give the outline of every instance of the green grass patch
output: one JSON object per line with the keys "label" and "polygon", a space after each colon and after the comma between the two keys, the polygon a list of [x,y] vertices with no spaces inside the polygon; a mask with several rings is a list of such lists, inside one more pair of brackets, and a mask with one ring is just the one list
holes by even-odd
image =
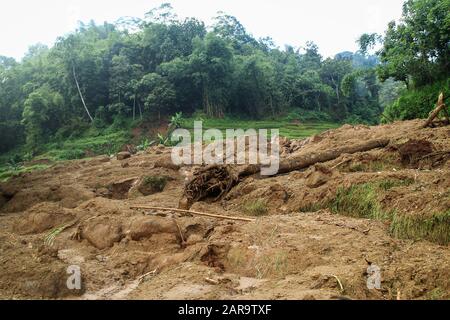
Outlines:
{"label": "green grass patch", "polygon": [[367,183],[365,184],[355,185],[347,189],[343,188],[339,189],[334,200],[329,203],[329,207],[333,213],[338,213],[353,217],[367,218],[380,220],[384,220],[388,218],[389,214],[382,210],[381,206],[378,200],[379,192],[378,186],[374,183]]}
{"label": "green grass patch", "polygon": [[[336,123],[326,122],[316,122],[295,124],[286,120],[264,120],[258,121],[250,120],[228,119],[203,119],[203,130],[214,129],[219,129],[225,135],[227,129],[242,129],[244,130],[253,129],[257,130],[262,129],[280,129],[280,136],[286,137],[292,139],[303,139],[321,133],[330,129],[338,128],[340,125]],[[191,118],[183,120],[182,127],[189,130],[193,137],[194,122],[196,118]]]}
{"label": "green grass patch", "polygon": [[426,218],[404,215],[394,214],[391,221],[391,233],[395,236],[399,238],[421,240],[419,239],[424,239],[443,245],[448,245],[450,242],[450,209],[443,213],[435,213]]}
{"label": "green grass patch", "polygon": [[131,137],[127,131],[119,131],[117,132],[95,136],[82,137],[70,140],[50,143],[45,146],[45,150],[49,150],[40,155],[40,158],[46,158],[54,160],[67,160],[80,159],[92,155],[112,155],[118,152],[123,145],[128,143]]}
{"label": "green grass patch", "polygon": [[261,199],[256,199],[258,200],[250,201],[248,202],[243,205],[243,209],[244,211],[247,215],[256,216],[263,216],[267,214],[268,213],[268,209],[267,205],[265,201]]}
{"label": "green grass patch", "polygon": [[[91,127],[81,134],[71,135],[65,140],[61,135],[42,146],[37,154],[34,155],[34,159],[48,159],[52,161],[59,161],[79,159],[99,155],[112,155],[120,151],[121,147],[132,140],[131,129],[137,123],[127,122],[120,126],[114,125],[104,129],[99,129],[95,127]],[[321,122],[294,124],[286,119],[282,120],[266,120],[262,121],[240,120],[229,119],[209,119],[203,120],[203,129],[206,130],[215,128],[221,130],[225,137],[226,129],[241,129],[245,130],[252,129],[279,129],[281,136],[287,137],[293,139],[299,139],[306,138],[330,129],[337,128],[339,124],[327,122]],[[4,154],[0,155],[0,167],[5,166],[11,158],[19,155],[23,158],[28,155],[25,145],[19,147]],[[191,131],[192,138],[195,118],[191,118],[182,120],[182,126]],[[7,177],[11,176],[11,173],[6,173],[4,169],[0,176]]]}
{"label": "green grass patch", "polygon": [[12,170],[7,167],[3,166],[4,167],[0,167],[0,182],[4,182],[13,177],[17,176],[22,173],[31,172],[33,171],[44,170],[50,167],[50,165],[46,165],[40,164],[39,165],[35,165],[26,167],[20,167],[20,168],[16,170]]}
{"label": "green grass patch", "polygon": [[431,300],[442,300],[445,295],[445,291],[439,287],[437,287],[426,294],[426,299]]}
{"label": "green grass patch", "polygon": [[400,214],[396,211],[383,208],[380,202],[380,198],[384,192],[396,187],[410,185],[414,182],[411,180],[384,180],[380,181],[356,185],[346,189],[342,188],[338,190],[336,197],[322,207],[327,207],[334,213],[359,218],[365,218],[386,221],[390,221],[390,231],[392,235],[399,238],[412,239],[418,240],[423,239],[440,244],[445,245],[450,244],[450,210],[443,213],[435,213],[426,217],[422,217],[405,214]]}
{"label": "green grass patch", "polygon": [[151,188],[153,191],[158,192],[162,192],[166,186],[168,181],[168,178],[164,176],[146,176],[143,181],[143,185],[147,188]]}
{"label": "green grass patch", "polygon": [[30,157],[28,152],[25,146],[19,146],[15,149],[4,154],[0,155],[0,167],[4,166],[14,157],[18,155],[23,159],[30,158],[26,161],[43,159],[47,159],[53,161],[59,161],[79,159],[100,155],[112,155],[120,151],[121,147],[131,141],[132,137],[128,124],[125,128],[115,130],[111,127],[102,130],[92,127],[80,135],[75,135],[66,139],[60,137],[54,138],[49,142],[41,146],[36,155]]}

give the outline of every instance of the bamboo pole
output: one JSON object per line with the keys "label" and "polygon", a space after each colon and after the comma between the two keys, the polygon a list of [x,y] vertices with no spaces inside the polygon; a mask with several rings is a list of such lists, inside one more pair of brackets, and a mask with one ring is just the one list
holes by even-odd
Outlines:
{"label": "bamboo pole", "polygon": [[143,206],[131,206],[130,209],[145,210],[150,210],[171,211],[191,214],[194,215],[208,217],[227,220],[241,221],[248,222],[255,222],[256,220],[257,219],[238,217],[234,217],[221,215],[205,213],[201,212],[180,209],[170,208],[161,207]]}

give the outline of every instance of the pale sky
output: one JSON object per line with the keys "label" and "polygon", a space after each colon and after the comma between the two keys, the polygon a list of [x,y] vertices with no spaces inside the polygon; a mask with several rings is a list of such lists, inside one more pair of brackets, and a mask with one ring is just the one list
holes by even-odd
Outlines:
{"label": "pale sky", "polygon": [[321,52],[326,58],[344,50],[356,51],[357,47],[355,41],[362,33],[371,32],[383,33],[387,27],[388,22],[400,19],[403,0],[201,0],[174,0],[170,1],[143,0],[2,0],[0,8],[0,55],[12,56],[17,59],[21,59],[31,44],[42,43],[51,46],[57,37],[72,31],[77,27],[78,21],[87,22],[92,19],[98,23],[113,22],[123,16],[143,17],[146,12],[164,2],[170,2],[179,17],[195,17],[203,21],[208,25],[212,23],[212,19],[219,10],[235,16],[255,38],[271,36],[276,44],[283,48],[286,43],[296,47],[303,46],[306,41],[312,40],[318,45]]}

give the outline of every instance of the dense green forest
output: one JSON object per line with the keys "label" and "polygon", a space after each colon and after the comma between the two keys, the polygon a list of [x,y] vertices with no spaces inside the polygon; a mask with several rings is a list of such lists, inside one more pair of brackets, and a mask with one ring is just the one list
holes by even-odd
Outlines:
{"label": "dense green forest", "polygon": [[[52,48],[34,44],[20,62],[0,55],[0,154],[21,145],[32,155],[38,154],[46,143],[72,138],[88,130],[121,129],[127,123],[158,122],[180,112],[185,116],[200,116],[204,118],[277,119],[358,123],[372,123],[426,116],[432,108],[439,91],[448,91],[449,84],[450,28],[450,0],[410,0],[405,3],[402,23],[390,23],[385,35],[365,34],[359,40],[361,51],[339,53],[333,58],[324,58],[319,53],[319,48],[312,42],[307,42],[302,48],[287,47],[279,49],[270,38],[255,39],[236,18],[225,14],[219,14],[212,26],[206,27],[203,22],[193,18],[179,20],[169,5],[165,4],[147,13],[144,19],[124,18],[114,23],[94,24],[81,24],[76,31],[58,39]],[[383,47],[379,52],[373,52],[378,43]]]}

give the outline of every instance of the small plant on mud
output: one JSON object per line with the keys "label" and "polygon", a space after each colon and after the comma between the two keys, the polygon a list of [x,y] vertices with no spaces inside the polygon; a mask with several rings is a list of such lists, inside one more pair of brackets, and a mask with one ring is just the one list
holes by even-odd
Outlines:
{"label": "small plant on mud", "polygon": [[444,295],[444,291],[440,288],[438,287],[427,293],[426,297],[430,300],[442,300],[442,299]]}
{"label": "small plant on mud", "polygon": [[153,143],[154,145],[154,141],[150,141],[146,138],[145,138],[141,140],[141,143],[135,148],[139,151],[144,151],[148,149]]}
{"label": "small plant on mud", "polygon": [[263,255],[255,266],[256,276],[259,279],[263,279],[269,277],[276,277],[283,278],[287,274],[288,270],[288,254],[283,249],[282,251],[272,252],[269,254]]}
{"label": "small plant on mud", "polygon": [[159,144],[162,145],[166,146],[168,145],[170,141],[169,137],[167,137],[160,133],[158,133],[157,136]]}
{"label": "small plant on mud", "polygon": [[169,126],[169,132],[171,132],[181,127],[183,122],[183,114],[182,112],[178,112],[180,113],[176,113],[173,117],[172,115]]}
{"label": "small plant on mud", "polygon": [[58,235],[59,235],[67,229],[72,227],[79,221],[75,221],[70,223],[69,223],[53,229],[45,236],[44,240],[44,244],[51,247],[52,246],[53,246],[55,240]]}
{"label": "small plant on mud", "polygon": [[142,194],[146,195],[150,195],[155,193],[162,192],[166,186],[169,179],[168,177],[160,176],[148,176],[150,177],[145,177],[143,181],[142,180],[142,184],[139,188],[139,190]]}
{"label": "small plant on mud", "polygon": [[268,210],[267,205],[265,201],[260,199],[258,199],[254,201],[250,201],[244,204],[243,208],[245,213],[249,215],[256,216],[263,216],[267,214]]}

